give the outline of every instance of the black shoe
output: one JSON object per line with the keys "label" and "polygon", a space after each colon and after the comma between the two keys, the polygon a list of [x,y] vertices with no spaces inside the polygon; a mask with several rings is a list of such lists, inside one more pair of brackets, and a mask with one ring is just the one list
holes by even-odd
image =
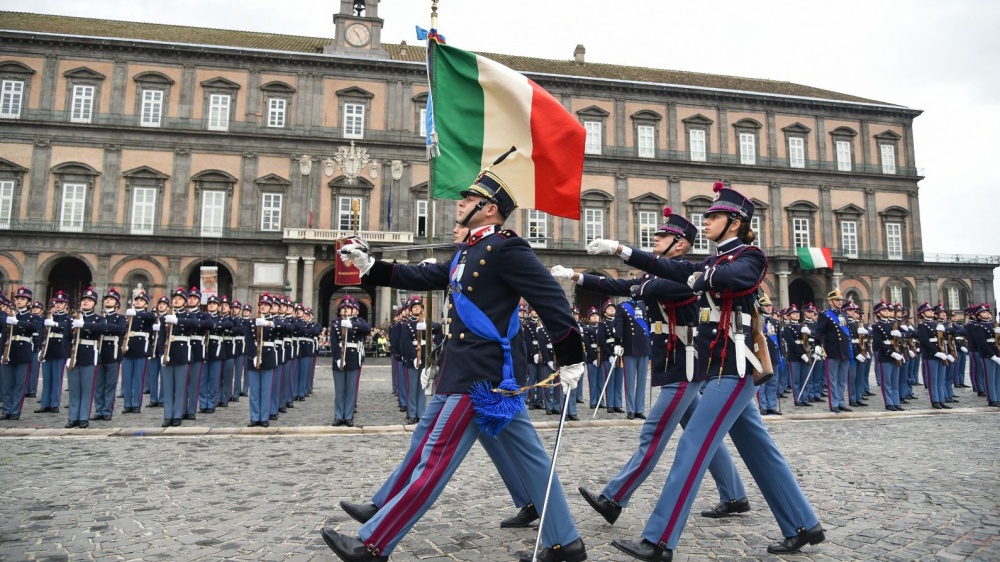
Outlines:
{"label": "black shoe", "polygon": [[103,419],[102,416],[98,415],[95,414],[90,417],[90,421],[99,421]]}
{"label": "black shoe", "polygon": [[615,413],[614,410],[614,408],[608,407],[607,409],[607,413]]}
{"label": "black shoe", "polygon": [[101,418],[105,421],[111,421],[112,419],[112,415],[110,414],[106,414]]}
{"label": "black shoe", "polygon": [[54,407],[50,407],[49,412],[52,413],[59,413],[60,409],[59,405]]}
{"label": "black shoe", "polygon": [[334,427],[339,427],[337,426],[343,425],[344,421],[340,419],[335,419],[332,423],[331,425]]}
{"label": "black shoe", "polygon": [[75,428],[76,428],[80,426],[80,422],[77,420],[71,420],[63,427],[68,429]]}
{"label": "black shoe", "polygon": [[626,419],[628,420],[632,420],[635,418],[635,414],[630,412],[626,414]]}
{"label": "black shoe", "polygon": [[644,414],[640,412],[636,412],[633,416],[637,419],[647,419],[647,418]]}
{"label": "black shoe", "polygon": [[269,420],[272,421],[277,420],[277,416],[276,414],[272,414],[270,415],[269,416]]}
{"label": "black shoe", "polygon": [[900,400],[900,404],[909,404],[908,400],[905,398],[901,399]]}
{"label": "black shoe", "polygon": [[228,401],[230,402],[234,402],[238,403],[239,402],[239,398],[238,396],[234,396]]}
{"label": "black shoe", "polygon": [[14,421],[19,420],[20,414],[10,414],[7,419]]}
{"label": "black shoe", "polygon": [[180,419],[196,421],[196,415],[192,413],[193,414],[186,414]]}
{"label": "black shoe", "polygon": [[249,396],[248,395],[248,393],[244,392],[240,392],[239,395],[241,397]]}
{"label": "black shoe", "polygon": [[566,418],[567,421],[580,421],[580,418],[576,415],[569,414]]}
{"label": "black shoe", "polygon": [[941,409],[953,409],[952,407],[944,403],[939,403]]}
{"label": "black shoe", "polygon": [[946,403],[958,403],[961,402],[957,399],[953,397],[950,397],[945,400]]}
{"label": "black shoe", "polygon": [[150,390],[144,390],[143,394],[147,395],[151,394]]}
{"label": "black shoe", "polygon": [[613,408],[613,409],[615,413],[625,413],[625,412],[622,408],[618,407]]}
{"label": "black shoe", "polygon": [[[552,547],[544,547],[540,549],[537,555],[538,562],[581,562],[588,559],[583,541],[579,538],[567,545],[556,545]],[[533,552],[519,551],[517,554],[520,562],[532,562],[535,558]]]}
{"label": "black shoe", "polygon": [[251,421],[245,426],[248,427],[255,427],[260,423],[255,421]]}
{"label": "black shoe", "polygon": [[171,426],[176,427],[177,427],[181,426],[182,420],[179,418],[173,418],[171,421]]}
{"label": "black shoe", "polygon": [[978,393],[977,391],[977,396],[980,397],[985,397],[987,393],[980,391]]}
{"label": "black shoe", "polygon": [[345,562],[371,562],[388,561],[388,556],[378,556],[374,551],[370,551],[366,545],[358,538],[345,535],[328,528],[323,528],[320,533],[327,545]]}
{"label": "black shoe", "polygon": [[33,413],[46,413],[50,412],[50,408],[46,407],[42,407],[33,411]]}
{"label": "black shoe", "polygon": [[529,503],[528,505],[520,509],[518,513],[514,516],[503,520],[500,524],[500,528],[522,528],[530,526],[530,524],[539,518],[539,515],[533,503]]}
{"label": "black shoe", "polygon": [[406,411],[406,407],[404,406],[400,406],[399,409],[400,412],[404,412]]}
{"label": "black shoe", "polygon": [[861,401],[860,401],[855,404],[856,407],[868,407],[869,405],[868,403]]}
{"label": "black shoe", "polygon": [[353,503],[345,501],[341,501],[340,506],[349,516],[361,524],[365,523],[375,516],[379,509],[373,502],[359,503]]}
{"label": "black shoe", "polygon": [[208,409],[206,408],[199,408],[198,413],[204,414],[208,413]]}
{"label": "black shoe", "polygon": [[215,412],[215,408],[210,408],[208,409],[207,409],[206,413],[210,414],[214,414]]}
{"label": "black shoe", "polygon": [[933,409],[942,409],[943,407],[941,403],[937,402],[933,402],[931,405]]}
{"label": "black shoe", "polygon": [[546,410],[546,415],[553,415],[556,413],[555,410],[549,409]]}
{"label": "black shoe", "polygon": [[166,428],[166,427],[170,427],[172,424],[173,419],[163,419],[165,420],[161,423],[161,427]]}
{"label": "black shoe", "polygon": [[[221,402],[216,406],[218,407],[227,408],[228,406],[228,401],[223,401],[225,402]],[[213,410],[214,412],[214,409]]]}
{"label": "black shoe", "polygon": [[774,409],[771,409],[767,411],[771,414],[769,415],[775,415],[779,416],[783,415],[782,412],[779,411]]}
{"label": "black shoe", "polygon": [[737,500],[732,500],[728,502],[720,502],[714,507],[710,509],[702,511],[701,516],[709,518],[720,518],[750,511],[750,506],[748,497]]}
{"label": "black shoe", "polygon": [[590,409],[596,409],[597,407],[597,405],[595,404],[591,404],[590,407]]}
{"label": "black shoe", "polygon": [[620,516],[622,509],[618,504],[607,498],[603,494],[595,495],[582,486],[577,489],[583,497],[592,508],[600,514],[608,523],[613,525]]}
{"label": "black shoe", "polygon": [[408,425],[413,425],[417,423],[417,422],[416,418],[409,418],[409,416],[406,420],[405,424]]}
{"label": "black shoe", "polygon": [[786,537],[780,542],[769,545],[767,551],[772,554],[792,554],[798,552],[801,548],[807,544],[814,545],[821,543],[825,540],[825,535],[820,523],[812,528],[807,530],[803,528],[798,530],[797,536]]}
{"label": "black shoe", "polygon": [[907,396],[907,399],[913,400],[917,400],[919,398],[915,395],[913,394],[909,394],[911,395]]}
{"label": "black shoe", "polygon": [[284,407],[279,407],[278,411],[280,412],[278,413],[287,413],[287,409]]}
{"label": "black shoe", "polygon": [[84,420],[79,422],[79,426],[77,426],[81,429],[87,429],[89,426],[89,421]]}
{"label": "black shoe", "polygon": [[617,539],[612,541],[612,546],[629,555],[639,559],[651,562],[670,562],[672,559],[672,550],[665,548],[664,544],[657,545],[645,539],[638,541],[629,541]]}
{"label": "black shoe", "polygon": [[899,405],[894,406],[894,407],[896,411],[904,411],[906,410]]}
{"label": "black shoe", "polygon": [[[348,427],[354,427],[354,425],[353,418],[349,419],[344,420],[344,425]],[[419,419],[416,419],[416,421],[419,421]]]}
{"label": "black shoe", "polygon": [[854,411],[849,408],[844,406],[838,406],[839,411],[844,412],[851,412]]}
{"label": "black shoe", "polygon": [[294,407],[294,406],[293,402],[287,402],[286,404],[286,408],[289,409],[293,409]]}
{"label": "black shoe", "polygon": [[259,422],[259,426],[262,427],[266,428],[269,427],[269,421],[265,421],[267,420]]}

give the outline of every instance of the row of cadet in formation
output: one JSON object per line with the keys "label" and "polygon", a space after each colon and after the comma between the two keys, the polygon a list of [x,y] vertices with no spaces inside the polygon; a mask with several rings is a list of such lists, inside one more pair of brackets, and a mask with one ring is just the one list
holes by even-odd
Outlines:
{"label": "row of cadet in formation", "polygon": [[161,296],[151,310],[148,293],[138,289],[124,312],[120,311],[122,296],[112,287],[102,297],[90,287],[80,295],[77,311],[70,312],[69,296],[60,291],[53,296],[47,314],[41,302],[32,302],[32,290],[21,286],[9,300],[0,294],[0,321],[4,327],[0,342],[3,352],[0,376],[2,383],[3,419],[19,420],[25,398],[41,393],[39,413],[60,413],[63,378],[67,381],[69,396],[67,428],[87,428],[92,420],[111,421],[117,397],[123,397],[123,414],[140,413],[144,389],[150,394],[148,407],[164,408],[163,427],[182,425],[182,420],[196,420],[196,413],[211,414],[248,395],[250,403],[250,425],[264,426],[312,393],[319,328],[310,309],[280,296],[261,294],[256,317],[252,306],[209,295],[203,308],[200,290],[178,288],[169,297]]}

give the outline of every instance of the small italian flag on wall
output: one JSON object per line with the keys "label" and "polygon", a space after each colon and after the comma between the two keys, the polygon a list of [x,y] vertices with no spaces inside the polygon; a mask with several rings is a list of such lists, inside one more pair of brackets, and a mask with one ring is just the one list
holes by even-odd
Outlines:
{"label": "small italian flag on wall", "polygon": [[797,252],[801,268],[805,270],[812,269],[833,268],[833,262],[830,248],[806,247],[798,247]]}

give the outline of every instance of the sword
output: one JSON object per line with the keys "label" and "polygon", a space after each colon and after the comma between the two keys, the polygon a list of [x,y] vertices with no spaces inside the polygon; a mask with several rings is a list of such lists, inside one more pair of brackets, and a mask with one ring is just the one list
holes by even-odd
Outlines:
{"label": "sword", "polygon": [[610,363],[611,367],[609,371],[606,375],[606,380],[604,384],[600,395],[599,396],[599,400],[592,419],[596,419],[596,415],[600,410],[602,400],[607,407],[607,402],[605,399],[605,393],[611,378],[615,367],[613,359]]}
{"label": "sword", "polygon": [[369,249],[371,253],[382,253],[403,252],[407,251],[428,249],[449,248],[453,248],[459,245],[454,242],[444,242],[442,243],[422,244],[416,245],[396,246],[378,247]]}
{"label": "sword", "polygon": [[692,323],[688,323],[686,327],[685,358],[686,377],[688,382],[693,381],[696,352],[693,339],[694,328]]}
{"label": "sword", "polygon": [[540,516],[538,530],[532,556],[532,562],[537,562],[539,549],[541,545],[542,535],[548,503],[555,474],[559,448],[570,401],[572,397],[573,392],[566,392],[555,441],[553,454],[550,466],[545,496]]}
{"label": "sword", "polygon": [[740,378],[745,377],[746,365],[746,351],[744,328],[742,318],[742,306],[736,306],[734,314],[735,330],[733,339],[735,344],[735,359],[737,372]]}
{"label": "sword", "polygon": [[809,371],[808,371],[807,375],[802,384],[802,387],[795,401],[797,402],[801,402],[801,397],[805,390],[810,377],[816,364],[818,361],[814,356],[812,364]]}

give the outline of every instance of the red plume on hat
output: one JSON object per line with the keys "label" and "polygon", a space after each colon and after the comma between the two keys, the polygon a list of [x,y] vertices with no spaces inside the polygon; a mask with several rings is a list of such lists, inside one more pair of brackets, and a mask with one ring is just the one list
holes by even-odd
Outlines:
{"label": "red plume on hat", "polygon": [[666,218],[670,217],[672,213],[672,211],[671,207],[667,206],[663,208],[663,216]]}
{"label": "red plume on hat", "polygon": [[713,184],[713,192],[718,193],[724,188],[725,188],[725,184],[720,181],[718,181]]}

